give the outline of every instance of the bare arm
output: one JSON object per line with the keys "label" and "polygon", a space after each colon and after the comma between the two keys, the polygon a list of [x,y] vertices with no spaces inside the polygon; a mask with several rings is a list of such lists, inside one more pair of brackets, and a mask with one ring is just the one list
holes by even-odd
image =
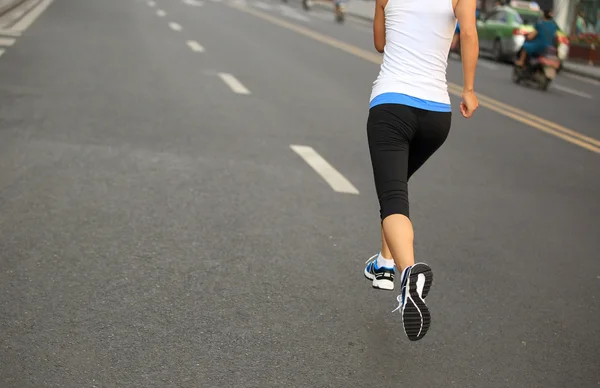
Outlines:
{"label": "bare arm", "polygon": [[463,69],[463,89],[461,107],[461,112],[465,118],[469,118],[478,107],[478,102],[474,92],[474,83],[479,50],[478,36],[476,26],[476,0],[458,0],[455,10],[455,14],[458,20],[460,27],[460,31],[461,53]]}
{"label": "bare arm", "polygon": [[455,14],[458,20],[460,27],[461,54],[463,67],[463,89],[466,91],[473,91],[474,87],[474,81],[479,51],[478,36],[476,26],[476,0],[459,0],[455,10]]}
{"label": "bare arm", "polygon": [[385,18],[384,9],[386,4],[388,0],[376,0],[376,5],[373,24],[374,44],[376,49],[379,53],[383,53],[386,41],[385,32]]}

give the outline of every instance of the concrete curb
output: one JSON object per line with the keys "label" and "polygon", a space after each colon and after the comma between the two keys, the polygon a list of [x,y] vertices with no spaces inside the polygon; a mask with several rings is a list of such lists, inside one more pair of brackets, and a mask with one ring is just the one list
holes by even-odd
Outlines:
{"label": "concrete curb", "polygon": [[573,74],[592,79],[598,81],[600,81],[600,75],[591,74],[581,70],[565,67],[564,66],[562,71],[568,73]]}
{"label": "concrete curb", "polygon": [[[373,18],[372,17],[368,17],[357,13],[355,13],[350,10],[346,10],[346,14],[354,18],[359,19],[364,21],[373,22]],[[317,2],[314,2],[313,6],[328,10],[333,12],[333,7],[330,2],[319,1],[315,1]]]}
{"label": "concrete curb", "polygon": [[0,6],[0,17],[9,12],[20,5],[24,3],[27,0],[13,0],[13,1],[4,6]]}

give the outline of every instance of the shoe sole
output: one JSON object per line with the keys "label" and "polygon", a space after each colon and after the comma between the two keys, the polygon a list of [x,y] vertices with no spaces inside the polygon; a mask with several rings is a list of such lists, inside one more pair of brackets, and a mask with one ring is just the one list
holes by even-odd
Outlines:
{"label": "shoe sole", "polygon": [[[427,264],[419,263],[413,266],[410,270],[410,274],[408,274],[408,291],[402,314],[402,318],[404,330],[409,340],[414,341],[422,339],[427,333],[431,324],[431,318],[429,310],[423,298],[429,293],[433,279],[433,274],[431,269]],[[422,299],[417,291],[417,285],[420,277],[424,283],[422,292],[423,297]]]}
{"label": "shoe sole", "polygon": [[369,272],[368,272],[365,267],[364,274],[365,278],[369,279],[368,280],[372,281],[372,287],[376,289],[379,289],[389,291],[393,291],[394,289],[394,282],[390,280],[384,279],[378,280],[374,275]]}

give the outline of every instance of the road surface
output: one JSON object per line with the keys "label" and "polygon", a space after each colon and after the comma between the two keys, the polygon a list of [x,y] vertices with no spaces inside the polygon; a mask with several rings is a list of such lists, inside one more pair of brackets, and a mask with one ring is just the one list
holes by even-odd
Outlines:
{"label": "road surface", "polygon": [[[170,1],[112,0],[44,0],[45,11],[18,29],[0,31],[0,268],[0,387],[365,387],[588,388],[600,383],[600,84],[561,74],[548,94],[511,84],[509,67],[482,60],[475,83],[483,105],[472,120],[463,120],[456,109],[448,142],[410,182],[417,258],[432,265],[436,279],[428,300],[434,322],[428,335],[420,342],[410,343],[403,334],[394,293],[373,290],[362,274],[364,261],[378,251],[379,221],[365,132],[370,87],[379,70],[368,25],[355,19],[339,26],[325,9],[304,13],[297,3],[282,4],[274,0]],[[461,84],[460,63],[454,58],[448,68],[451,93]]]}

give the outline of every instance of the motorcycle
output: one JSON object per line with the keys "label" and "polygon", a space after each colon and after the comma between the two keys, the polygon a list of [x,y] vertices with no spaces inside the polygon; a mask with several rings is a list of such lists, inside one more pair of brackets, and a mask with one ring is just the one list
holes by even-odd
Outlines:
{"label": "motorcycle", "polygon": [[556,48],[550,47],[541,55],[527,59],[524,67],[516,66],[513,67],[512,79],[514,83],[518,84],[525,83],[535,83],[540,89],[545,91],[549,89],[550,84],[555,78],[561,66],[561,61],[558,57]]}

